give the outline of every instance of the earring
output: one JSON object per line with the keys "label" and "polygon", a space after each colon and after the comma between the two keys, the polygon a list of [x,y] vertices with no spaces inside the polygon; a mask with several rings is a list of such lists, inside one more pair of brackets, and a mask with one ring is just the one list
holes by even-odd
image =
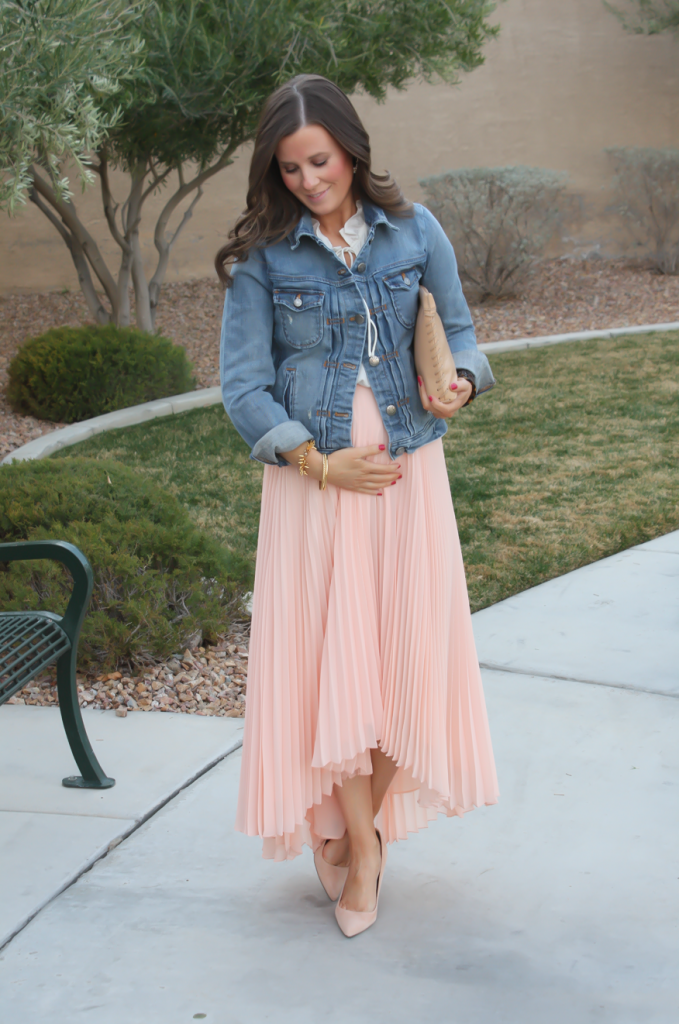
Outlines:
{"label": "earring", "polygon": [[358,160],[356,157],[354,162],[353,169],[353,174],[356,174],[357,169],[358,165]]}

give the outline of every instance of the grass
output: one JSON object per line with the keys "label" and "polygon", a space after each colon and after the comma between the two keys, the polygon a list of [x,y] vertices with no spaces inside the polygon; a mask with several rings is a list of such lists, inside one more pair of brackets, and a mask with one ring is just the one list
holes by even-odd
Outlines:
{"label": "grass", "polygon": [[[498,384],[492,392],[471,405],[451,421],[444,445],[467,573],[472,610],[476,610],[546,580],[679,527],[679,335],[675,332],[575,343],[496,355],[491,360]],[[100,435],[62,453],[117,459],[163,483],[186,507],[195,523],[255,563],[262,467],[248,458],[248,450],[219,405]]]}

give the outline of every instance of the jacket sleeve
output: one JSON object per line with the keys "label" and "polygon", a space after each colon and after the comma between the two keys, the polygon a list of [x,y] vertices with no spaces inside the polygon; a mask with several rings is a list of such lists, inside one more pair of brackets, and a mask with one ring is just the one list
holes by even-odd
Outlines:
{"label": "jacket sleeve", "polygon": [[416,208],[423,218],[426,243],[426,268],[421,283],[433,294],[457,368],[469,370],[474,376],[477,395],[489,390],[496,384],[487,356],[478,349],[472,318],[461,286],[454,249],[439,223],[430,211],[417,203]]}
{"label": "jacket sleeve", "polygon": [[279,453],[292,450],[313,436],[303,423],[289,418],[283,406],[274,400],[271,391],[276,379],[272,350],[273,340],[273,309],[272,288],[263,256],[255,250],[247,260],[232,267],[233,282],[225,296],[220,345],[220,374],[223,404],[228,415],[241,436],[251,448],[251,458],[267,464],[288,466]]}

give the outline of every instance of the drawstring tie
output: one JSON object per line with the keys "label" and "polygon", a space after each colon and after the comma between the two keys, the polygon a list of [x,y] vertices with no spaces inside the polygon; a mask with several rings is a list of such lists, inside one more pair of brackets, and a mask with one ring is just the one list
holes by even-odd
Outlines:
{"label": "drawstring tie", "polygon": [[379,365],[379,357],[376,356],[376,349],[378,337],[378,332],[376,324],[372,321],[369,307],[364,298],[362,298],[363,303],[366,311],[368,335],[368,363],[373,367]]}

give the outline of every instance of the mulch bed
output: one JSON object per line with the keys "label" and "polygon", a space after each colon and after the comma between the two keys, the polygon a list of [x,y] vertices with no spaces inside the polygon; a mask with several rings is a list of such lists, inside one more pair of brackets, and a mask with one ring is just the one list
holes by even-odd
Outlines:
{"label": "mulch bed", "polygon": [[[470,305],[479,343],[525,337],[679,321],[679,278],[660,275],[643,262],[589,258],[548,259],[537,267],[522,297]],[[82,706],[114,710],[121,716],[130,710],[169,711],[235,717],[243,716],[247,678],[248,623],[235,623],[217,647],[196,648],[134,676],[86,674],[79,678]],[[0,457],[60,425],[12,414],[4,396],[8,364],[24,339],[58,325],[87,323],[90,318],[81,293],[49,293],[0,296]],[[223,292],[215,279],[165,285],[157,323],[157,331],[184,346],[194,367],[198,387],[210,387],[219,384],[218,358]],[[12,699],[13,703],[55,705],[54,675],[48,673]]]}

